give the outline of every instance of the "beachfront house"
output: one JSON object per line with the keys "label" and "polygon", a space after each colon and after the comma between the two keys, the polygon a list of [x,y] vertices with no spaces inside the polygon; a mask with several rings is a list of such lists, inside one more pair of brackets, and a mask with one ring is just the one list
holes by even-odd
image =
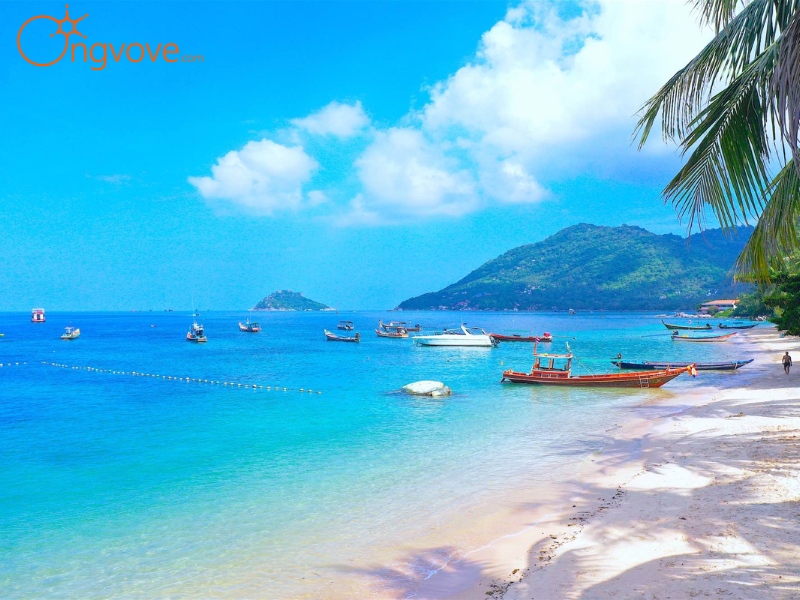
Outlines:
{"label": "beachfront house", "polygon": [[700,314],[709,314],[717,312],[735,308],[739,301],[735,299],[729,300],[714,300],[701,304],[699,311]]}

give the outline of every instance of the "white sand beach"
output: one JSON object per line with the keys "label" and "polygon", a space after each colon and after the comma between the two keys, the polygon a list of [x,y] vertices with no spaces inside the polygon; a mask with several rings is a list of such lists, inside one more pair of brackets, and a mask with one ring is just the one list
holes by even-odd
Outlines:
{"label": "white sand beach", "polygon": [[766,328],[740,334],[735,342],[755,347],[755,361],[744,371],[731,374],[731,387],[717,388],[699,387],[676,402],[675,412],[663,418],[635,420],[612,432],[615,441],[602,452],[587,459],[576,473],[568,474],[558,499],[533,500],[514,516],[517,533],[500,537],[496,541],[455,561],[401,597],[524,600],[621,598],[678,599],[699,597],[744,598],[800,598],[800,365],[787,377],[779,362],[786,349],[800,360],[800,340],[780,337],[774,329]]}

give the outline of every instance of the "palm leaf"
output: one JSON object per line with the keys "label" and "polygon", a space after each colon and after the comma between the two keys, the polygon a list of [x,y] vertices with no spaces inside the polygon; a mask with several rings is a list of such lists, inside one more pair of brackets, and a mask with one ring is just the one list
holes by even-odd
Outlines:
{"label": "palm leaf", "polygon": [[797,249],[798,241],[797,221],[800,216],[800,176],[794,163],[791,159],[775,177],[768,188],[769,198],[754,230],[737,261],[736,268],[736,278],[743,281],[749,280],[764,284],[770,281],[770,268],[780,269],[782,258],[791,254]]}

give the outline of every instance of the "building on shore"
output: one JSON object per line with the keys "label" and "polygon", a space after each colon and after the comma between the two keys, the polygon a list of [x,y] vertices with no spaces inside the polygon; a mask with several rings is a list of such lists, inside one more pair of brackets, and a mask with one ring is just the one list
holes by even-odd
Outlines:
{"label": "building on shore", "polygon": [[699,311],[700,314],[706,314],[735,308],[739,301],[738,299],[724,300],[715,300],[707,302],[701,304]]}

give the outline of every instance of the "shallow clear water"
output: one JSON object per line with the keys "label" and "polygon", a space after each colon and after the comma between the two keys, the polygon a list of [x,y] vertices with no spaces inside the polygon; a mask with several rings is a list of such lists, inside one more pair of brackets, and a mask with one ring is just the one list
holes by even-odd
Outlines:
{"label": "shallow clear water", "polygon": [[[506,343],[495,349],[415,347],[409,340],[378,339],[373,332],[379,318],[397,317],[398,313],[259,313],[262,334],[239,333],[236,324],[242,313],[203,313],[209,343],[197,346],[183,340],[192,318],[186,313],[47,313],[47,324],[30,324],[28,314],[0,314],[0,460],[0,598],[90,597],[237,596],[299,597],[367,565],[395,559],[392,551],[414,540],[453,542],[449,521],[498,504],[509,490],[533,489],[557,478],[559,469],[606,444],[605,431],[645,398],[667,397],[697,383],[684,375],[658,391],[567,390],[499,384],[504,368],[529,369],[532,344]],[[580,360],[577,371],[606,372],[618,351],[628,359],[715,361],[743,357],[740,344],[674,344],[658,320],[643,314],[400,313],[403,319],[429,327],[456,326],[462,318],[489,331],[549,331],[558,337],[551,347],[560,352],[567,340]],[[269,391],[55,367],[42,362],[280,387]],[[420,399],[396,393],[403,384],[422,379],[443,380],[455,393],[445,400]],[[361,345],[325,342],[321,329],[333,329],[339,319],[352,319],[363,336]],[[81,327],[82,337],[70,343],[57,339],[66,324]],[[744,374],[700,374],[705,385]]]}

